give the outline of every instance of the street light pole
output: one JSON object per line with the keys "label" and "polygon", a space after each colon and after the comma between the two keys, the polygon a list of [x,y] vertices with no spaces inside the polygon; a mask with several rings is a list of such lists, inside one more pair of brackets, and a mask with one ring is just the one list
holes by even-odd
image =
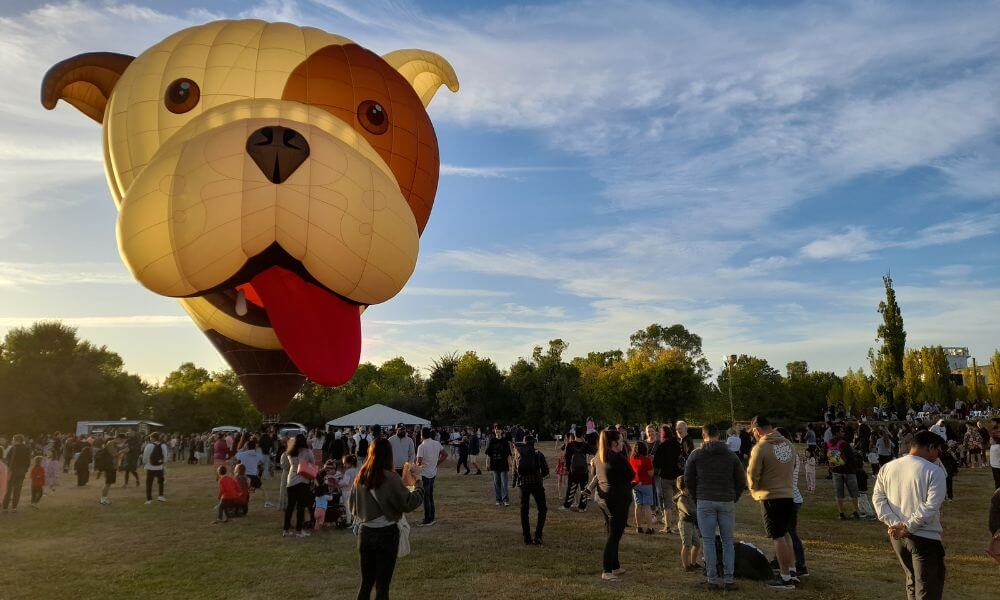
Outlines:
{"label": "street light pole", "polygon": [[724,359],[728,371],[729,389],[729,397],[731,413],[731,422],[733,427],[735,427],[735,416],[733,396],[733,378],[732,367],[736,359],[736,355],[728,355],[724,357]]}

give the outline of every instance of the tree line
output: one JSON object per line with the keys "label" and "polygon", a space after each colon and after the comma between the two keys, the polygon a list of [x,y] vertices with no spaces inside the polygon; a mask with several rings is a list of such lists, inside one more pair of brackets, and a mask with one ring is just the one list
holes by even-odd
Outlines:
{"label": "tree line", "polygon": [[[852,368],[842,377],[832,372],[810,371],[806,361],[789,362],[783,374],[761,357],[741,354],[728,362],[715,377],[702,351],[702,338],[680,324],[665,326],[654,323],[630,336],[627,347],[567,358],[568,345],[561,339],[552,339],[505,369],[472,351],[442,355],[425,372],[397,357],[378,365],[363,362],[347,385],[333,389],[306,383],[282,417],[313,427],[376,402],[431,419],[434,423],[484,426],[492,422],[519,423],[548,435],[591,417],[605,423],[643,423],[681,420],[729,424],[731,411],[739,422],[761,412],[783,422],[798,423],[818,419],[827,405],[844,407],[854,412],[873,406],[927,400],[949,406],[958,399],[990,401],[1000,407],[1000,388],[961,387],[952,382],[941,347],[906,350],[892,397],[886,395],[886,381]],[[222,424],[257,428],[263,417],[252,404],[231,369],[214,372],[185,362],[156,385],[125,371],[120,355],[79,338],[75,329],[58,322],[38,322],[27,328],[12,328],[0,345],[0,434],[72,431],[77,420],[151,419],[179,432],[200,432]],[[993,354],[991,381],[1000,381],[1000,353]]]}

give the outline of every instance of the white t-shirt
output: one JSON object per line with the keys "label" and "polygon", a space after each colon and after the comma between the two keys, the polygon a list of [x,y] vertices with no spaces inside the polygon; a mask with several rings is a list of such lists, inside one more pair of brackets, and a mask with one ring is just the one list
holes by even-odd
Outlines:
{"label": "white t-shirt", "polygon": [[425,439],[420,445],[416,453],[418,461],[422,458],[421,473],[422,477],[432,478],[436,477],[439,457],[442,447],[440,443],[432,439]]}
{"label": "white t-shirt", "polygon": [[989,454],[990,456],[990,466],[993,468],[1000,468],[1000,443],[993,443],[990,448]]}
{"label": "white t-shirt", "polygon": [[730,451],[736,453],[740,452],[741,445],[741,441],[739,435],[732,435],[727,438],[726,444]]}

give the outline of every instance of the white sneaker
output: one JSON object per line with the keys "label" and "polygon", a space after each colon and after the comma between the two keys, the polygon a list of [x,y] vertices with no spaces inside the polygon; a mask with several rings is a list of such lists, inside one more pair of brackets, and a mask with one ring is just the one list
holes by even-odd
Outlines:
{"label": "white sneaker", "polygon": [[624,568],[620,568],[612,571],[612,574],[616,576],[620,576],[625,575],[626,571]]}
{"label": "white sneaker", "polygon": [[296,534],[296,537],[301,538],[306,538],[310,537],[310,533],[306,531],[301,531]]}
{"label": "white sneaker", "polygon": [[166,498],[163,496],[158,496],[157,499],[157,501],[162,502],[166,502]]}
{"label": "white sneaker", "polygon": [[602,573],[601,578],[604,581],[617,581],[620,579],[614,573],[610,573],[604,572],[606,573]]}
{"label": "white sneaker", "polygon": [[147,505],[151,505],[152,504],[152,500],[148,500],[143,504]]}

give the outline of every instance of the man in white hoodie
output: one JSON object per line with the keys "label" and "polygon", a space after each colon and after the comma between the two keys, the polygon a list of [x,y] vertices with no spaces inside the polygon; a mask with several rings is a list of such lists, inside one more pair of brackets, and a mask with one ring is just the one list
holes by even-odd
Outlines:
{"label": "man in white hoodie", "polygon": [[887,525],[891,544],[904,570],[908,600],[938,600],[942,598],[945,579],[944,549],[941,540],[940,510],[946,496],[946,475],[943,468],[935,464],[946,444],[940,436],[929,431],[920,431],[915,435],[909,454],[888,463],[879,470],[872,498],[879,519]]}

